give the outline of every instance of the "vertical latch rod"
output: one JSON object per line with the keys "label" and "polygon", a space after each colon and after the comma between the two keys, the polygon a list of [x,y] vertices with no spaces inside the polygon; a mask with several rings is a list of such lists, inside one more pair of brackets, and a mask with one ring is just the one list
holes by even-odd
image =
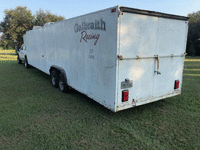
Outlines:
{"label": "vertical latch rod", "polygon": [[157,55],[155,55],[155,57],[157,61],[157,71],[153,71],[156,72],[154,73],[161,74],[161,72],[159,72],[159,56]]}

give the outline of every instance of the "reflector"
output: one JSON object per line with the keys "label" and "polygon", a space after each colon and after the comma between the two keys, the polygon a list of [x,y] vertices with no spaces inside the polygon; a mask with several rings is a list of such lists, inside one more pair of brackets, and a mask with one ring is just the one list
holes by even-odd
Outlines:
{"label": "reflector", "polygon": [[111,9],[111,12],[116,12],[116,8],[112,8],[114,9]]}
{"label": "reflector", "polygon": [[122,102],[128,101],[129,95],[129,91],[128,90],[124,90],[123,92],[122,90]]}
{"label": "reflector", "polygon": [[174,89],[178,89],[179,87],[179,80],[175,80],[175,82]]}

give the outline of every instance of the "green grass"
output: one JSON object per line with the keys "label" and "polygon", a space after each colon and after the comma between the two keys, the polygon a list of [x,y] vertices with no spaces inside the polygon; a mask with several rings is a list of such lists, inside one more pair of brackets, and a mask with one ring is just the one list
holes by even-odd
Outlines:
{"label": "green grass", "polygon": [[[23,64],[19,65],[14,61],[0,60],[0,141],[0,149],[26,149],[108,149],[187,149],[200,149],[200,76],[195,76],[200,74],[200,61],[185,61],[185,67],[183,79],[182,95],[166,99],[156,102],[115,113],[110,111],[94,101],[80,93],[75,91],[67,94],[62,93],[57,89],[52,87],[50,81],[50,77],[44,73],[34,68],[25,69]],[[186,60],[194,58],[187,57]],[[200,60],[199,57],[194,59]]]}

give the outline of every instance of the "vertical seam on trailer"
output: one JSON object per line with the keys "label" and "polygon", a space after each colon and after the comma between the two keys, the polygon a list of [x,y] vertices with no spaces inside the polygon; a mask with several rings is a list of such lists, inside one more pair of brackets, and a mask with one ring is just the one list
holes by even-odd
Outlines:
{"label": "vertical seam on trailer", "polygon": [[[121,20],[121,15],[119,15],[118,19],[117,17],[118,22],[117,29],[118,36],[116,37],[118,37],[117,42],[117,53],[116,57],[117,61],[117,65],[116,69],[117,67],[117,72],[116,85],[117,89],[116,90],[116,101],[117,99],[116,103],[115,110],[116,108],[119,104],[118,100],[118,96],[119,90],[118,91],[119,87],[119,60],[117,56],[119,53],[120,55],[120,34]],[[118,10],[120,14],[120,9],[118,9]]]}

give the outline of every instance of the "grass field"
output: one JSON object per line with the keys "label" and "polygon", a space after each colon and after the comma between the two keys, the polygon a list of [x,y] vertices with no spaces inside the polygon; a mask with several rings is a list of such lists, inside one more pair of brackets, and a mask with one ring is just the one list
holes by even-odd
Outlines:
{"label": "grass field", "polygon": [[0,61],[5,61],[16,60],[17,58],[16,51],[14,50],[3,50],[0,46]]}
{"label": "grass field", "polygon": [[183,79],[182,95],[166,99],[156,102],[115,113],[110,111],[94,101],[80,93],[75,91],[68,94],[61,93],[58,89],[52,88],[49,76],[34,68],[25,69],[23,64],[19,65],[15,61],[7,59],[0,58],[0,139],[0,149],[15,149],[19,150],[26,149],[108,149],[168,149],[177,149],[194,150],[200,149],[200,57],[186,57]]}

